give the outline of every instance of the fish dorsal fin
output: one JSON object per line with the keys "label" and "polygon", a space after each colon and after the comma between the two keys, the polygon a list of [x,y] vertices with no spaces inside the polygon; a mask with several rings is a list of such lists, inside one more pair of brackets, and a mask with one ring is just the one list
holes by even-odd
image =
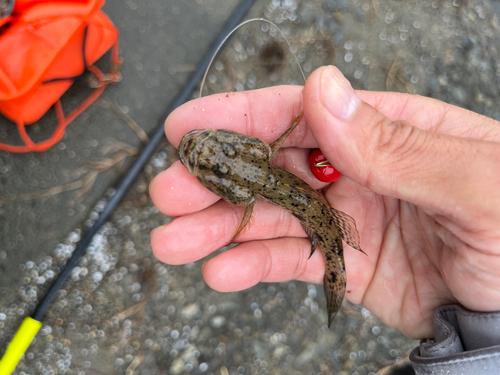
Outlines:
{"label": "fish dorsal fin", "polygon": [[357,229],[355,220],[347,214],[341,211],[331,208],[332,213],[343,240],[350,246],[366,255],[366,253],[361,249],[360,244],[360,237]]}

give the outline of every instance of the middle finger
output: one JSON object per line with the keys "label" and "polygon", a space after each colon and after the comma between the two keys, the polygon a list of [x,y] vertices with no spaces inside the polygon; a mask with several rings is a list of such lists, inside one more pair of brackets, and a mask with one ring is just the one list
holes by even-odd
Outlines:
{"label": "middle finger", "polygon": [[[162,262],[175,265],[196,261],[227,245],[234,234],[243,216],[243,207],[234,206],[222,200],[199,212],[183,216],[168,224],[155,229],[151,234],[151,246],[154,254]],[[288,212],[270,204],[257,200],[253,213],[251,221],[237,239],[237,242],[245,242],[260,239],[268,239],[280,237],[305,237],[306,235],[297,219]]]}

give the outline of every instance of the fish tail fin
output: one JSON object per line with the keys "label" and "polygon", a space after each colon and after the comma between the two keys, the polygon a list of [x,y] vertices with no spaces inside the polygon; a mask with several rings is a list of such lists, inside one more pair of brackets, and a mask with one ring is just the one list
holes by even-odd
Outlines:
{"label": "fish tail fin", "polygon": [[327,264],[324,277],[324,287],[327,303],[328,323],[328,327],[330,327],[333,320],[340,308],[345,294],[346,284],[345,267],[343,257],[337,257],[336,261],[331,260]]}

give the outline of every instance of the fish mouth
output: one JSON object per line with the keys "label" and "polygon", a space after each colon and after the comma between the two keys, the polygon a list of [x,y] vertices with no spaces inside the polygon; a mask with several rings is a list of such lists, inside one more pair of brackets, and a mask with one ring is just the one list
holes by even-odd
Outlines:
{"label": "fish mouth", "polygon": [[182,139],[179,146],[178,151],[178,155],[181,162],[187,169],[190,174],[193,174],[193,170],[197,165],[197,157],[199,153],[199,147],[203,144],[203,140],[207,138],[210,134],[211,130],[209,129],[195,129],[185,134]]}

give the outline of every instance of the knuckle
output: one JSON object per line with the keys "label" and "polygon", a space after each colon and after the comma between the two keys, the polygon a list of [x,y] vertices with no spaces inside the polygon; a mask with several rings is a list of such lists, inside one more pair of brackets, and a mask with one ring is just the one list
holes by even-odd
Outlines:
{"label": "knuckle", "polygon": [[284,226],[281,224],[286,223],[285,211],[280,209],[275,219],[275,222],[273,226],[274,232],[272,237],[277,238],[282,237],[283,233]]}
{"label": "knuckle", "polygon": [[365,185],[370,189],[375,188],[381,178],[390,179],[392,174],[395,176],[405,172],[405,170],[411,171],[419,162],[420,158],[424,155],[428,142],[428,133],[421,130],[404,121],[392,121],[384,117],[372,129],[372,146],[367,149],[366,167],[367,171]]}
{"label": "knuckle", "polygon": [[230,239],[235,233],[238,228],[241,221],[243,217],[243,210],[241,210],[241,206],[236,206],[223,201],[219,203],[219,209],[226,210],[224,209],[229,209],[226,214],[221,215],[221,221],[223,224],[223,232],[227,238],[225,238],[226,241]]}
{"label": "knuckle", "polygon": [[377,151],[382,154],[389,154],[393,155],[396,153],[402,156],[413,150],[418,138],[416,135],[416,129],[406,121],[396,121],[392,122],[387,119],[378,124],[378,130]]}
{"label": "knuckle", "polygon": [[[296,265],[293,274],[293,279],[300,279],[305,272],[307,267],[308,253],[308,249],[309,251],[310,247],[307,247],[305,251],[302,251],[298,252],[298,256]],[[300,239],[296,238],[296,246],[299,248],[303,248],[303,243]]]}
{"label": "knuckle", "polygon": [[273,266],[273,259],[272,252],[269,246],[264,242],[262,242],[262,248],[264,255],[264,260],[263,262],[264,266],[262,269],[262,273],[260,279],[260,281],[265,281],[269,276],[272,272]]}

